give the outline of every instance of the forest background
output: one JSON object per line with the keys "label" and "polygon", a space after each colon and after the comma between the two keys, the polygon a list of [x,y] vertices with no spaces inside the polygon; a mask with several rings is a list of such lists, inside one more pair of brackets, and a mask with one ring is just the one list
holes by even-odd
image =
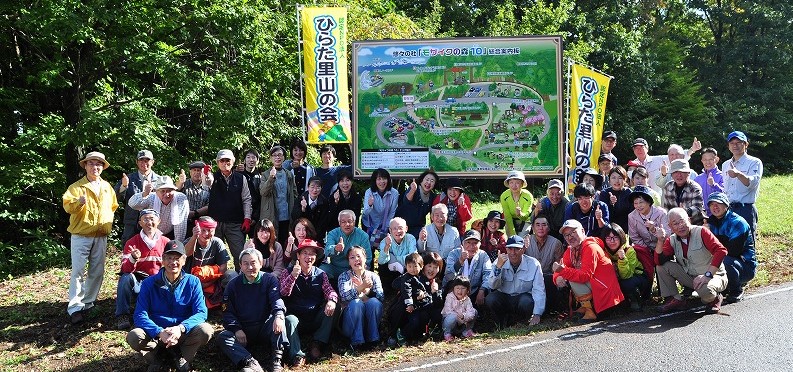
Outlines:
{"label": "forest background", "polygon": [[[263,150],[301,134],[297,30],[294,3],[269,0],[133,0],[122,2],[103,0],[20,0],[0,5],[0,245],[0,280],[48,267],[68,264],[67,216],[61,206],[61,196],[68,185],[82,175],[77,161],[88,151],[101,150],[113,165],[102,176],[112,183],[134,168],[134,154],[143,147],[154,152],[156,173],[174,176],[192,159],[211,160],[220,148]],[[628,142],[638,136],[648,139],[653,154],[664,153],[670,143],[690,144],[694,136],[728,157],[723,137],[732,130],[745,130],[750,140],[749,152],[763,160],[767,174],[789,174],[793,160],[793,136],[788,125],[793,109],[793,80],[790,76],[793,56],[793,2],[778,0],[680,0],[586,1],[502,0],[496,1],[356,0],[307,2],[303,5],[337,5],[349,8],[349,40],[538,35],[561,35],[566,56],[615,76],[609,91],[606,126],[620,135],[616,153],[622,164],[633,156]],[[340,159],[348,160],[349,148],[340,146]]]}

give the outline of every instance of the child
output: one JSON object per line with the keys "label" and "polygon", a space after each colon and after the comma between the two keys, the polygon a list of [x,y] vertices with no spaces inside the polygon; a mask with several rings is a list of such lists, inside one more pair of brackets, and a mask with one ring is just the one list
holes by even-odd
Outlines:
{"label": "child", "polygon": [[463,276],[457,276],[450,282],[452,290],[447,296],[444,306],[442,310],[444,338],[447,342],[453,339],[452,333],[460,326],[463,326],[462,336],[466,338],[474,336],[472,329],[477,313],[469,297],[471,285],[469,279]]}
{"label": "child", "polygon": [[419,279],[429,290],[428,292],[432,298],[431,305],[417,310],[414,314],[424,312],[427,314],[422,314],[424,320],[420,325],[428,330],[432,329],[436,327],[440,328],[442,321],[441,311],[444,304],[443,299],[442,278],[437,275],[443,271],[443,267],[444,263],[442,257],[436,252],[426,252],[421,256],[425,264]]}
{"label": "child", "polygon": [[428,313],[423,310],[431,305],[433,300],[431,288],[426,287],[424,283],[418,278],[423,266],[423,258],[417,253],[412,253],[405,258],[406,273],[394,281],[395,286],[399,284],[400,291],[398,299],[392,307],[391,312],[390,319],[392,327],[392,333],[391,338],[395,340],[389,340],[389,344],[395,344],[397,338],[397,330],[401,330],[402,335],[408,340],[420,338],[424,333],[428,319]]}

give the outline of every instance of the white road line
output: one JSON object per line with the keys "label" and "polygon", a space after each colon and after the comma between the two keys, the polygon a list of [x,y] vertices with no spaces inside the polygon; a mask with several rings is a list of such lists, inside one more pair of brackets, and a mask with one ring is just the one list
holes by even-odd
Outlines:
{"label": "white road line", "polygon": [[[486,356],[504,353],[511,351],[519,350],[555,341],[560,341],[600,332],[606,329],[618,328],[624,326],[653,321],[681,314],[681,312],[674,312],[672,313],[659,315],[640,319],[625,321],[596,328],[592,328],[579,332],[569,333],[548,339],[528,342],[512,346],[450,359],[397,370],[398,371],[413,371],[451,364],[463,361],[481,358]],[[757,298],[779,293],[793,290],[793,286],[788,286],[765,292],[745,296],[744,299],[748,299]],[[704,309],[704,305],[683,311],[683,312],[694,312]]]}

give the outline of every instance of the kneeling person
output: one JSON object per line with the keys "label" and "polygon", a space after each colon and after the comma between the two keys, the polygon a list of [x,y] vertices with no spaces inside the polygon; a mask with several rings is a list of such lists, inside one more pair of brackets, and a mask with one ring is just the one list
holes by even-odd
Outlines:
{"label": "kneeling person", "polygon": [[253,371],[262,371],[262,367],[246,348],[258,342],[269,343],[272,353],[272,371],[282,371],[281,361],[285,349],[289,347],[291,341],[296,335],[296,325],[285,318],[285,306],[280,296],[278,281],[271,273],[260,272],[263,261],[261,253],[252,247],[242,251],[239,258],[242,274],[231,280],[225,290],[223,298],[223,325],[225,329],[218,335],[217,344],[224,354],[230,358],[234,366],[246,368]]}
{"label": "kneeling person", "polygon": [[158,370],[167,357],[176,361],[177,371],[188,371],[199,347],[206,344],[215,331],[206,321],[207,311],[200,282],[195,276],[183,272],[186,256],[182,243],[177,241],[169,241],[163,256],[163,267],[159,273],[146,279],[142,283],[134,314],[134,323],[136,327],[127,334],[126,340],[133,350],[140,352],[149,365],[149,370]]}
{"label": "kneeling person", "polygon": [[494,313],[499,326],[505,326],[510,315],[515,314],[517,319],[526,319],[531,313],[530,325],[537,325],[545,308],[546,298],[544,279],[539,261],[532,257],[525,255],[524,241],[519,235],[512,235],[507,242],[507,253],[499,254],[492,272],[488,280],[491,291],[485,299],[486,306]]}

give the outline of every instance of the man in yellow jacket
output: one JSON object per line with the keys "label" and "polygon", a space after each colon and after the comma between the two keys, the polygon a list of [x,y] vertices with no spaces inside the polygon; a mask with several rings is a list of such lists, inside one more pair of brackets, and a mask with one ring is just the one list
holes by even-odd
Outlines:
{"label": "man in yellow jacket", "polygon": [[[115,211],[118,207],[115,193],[111,185],[100,177],[103,170],[108,168],[109,164],[101,152],[89,152],[79,165],[86,170],[86,176],[71,184],[63,196],[63,206],[66,212],[70,214],[70,223],[67,230],[71,235],[71,256],[72,266],[69,290],[69,301],[67,309],[72,325],[83,322],[83,312],[94,306],[104,277],[107,237],[111,230]],[[83,274],[89,261],[87,278],[83,280]]]}

